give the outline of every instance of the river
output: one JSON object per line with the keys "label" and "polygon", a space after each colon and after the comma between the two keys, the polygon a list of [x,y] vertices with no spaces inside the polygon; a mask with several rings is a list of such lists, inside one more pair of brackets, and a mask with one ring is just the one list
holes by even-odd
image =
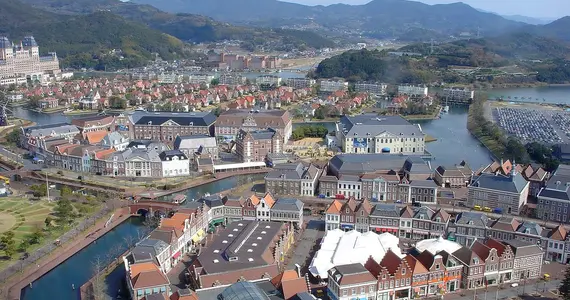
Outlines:
{"label": "river", "polygon": [[518,88],[513,88],[495,89],[484,91],[488,94],[489,98],[498,98],[502,97],[505,101],[519,102],[520,101],[540,103],[561,104],[570,104],[570,86],[564,85],[560,85],[558,86],[546,86],[540,87]]}

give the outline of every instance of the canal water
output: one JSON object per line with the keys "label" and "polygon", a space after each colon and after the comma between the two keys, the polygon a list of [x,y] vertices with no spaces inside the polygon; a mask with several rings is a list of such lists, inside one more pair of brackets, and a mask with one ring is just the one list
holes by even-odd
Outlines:
{"label": "canal water", "polygon": [[560,85],[558,86],[530,87],[526,88],[514,88],[494,89],[485,91],[490,99],[497,98],[502,98],[506,101],[517,102],[521,101],[539,103],[562,104],[570,104],[570,86],[564,85]]}
{"label": "canal water", "polygon": [[[443,114],[441,119],[420,121],[412,121],[412,123],[420,125],[425,133],[437,139],[438,140],[426,144],[427,150],[433,155],[432,166],[434,168],[440,165],[451,165],[458,164],[463,160],[467,161],[474,170],[491,162],[491,156],[487,149],[480,144],[468,131],[466,127],[468,108],[465,106],[451,106],[448,114]],[[323,125],[330,131],[335,130],[335,122],[318,122],[316,123],[295,123],[294,128],[304,125]]]}
{"label": "canal water", "polygon": [[[96,263],[98,258],[102,268],[106,267],[109,263],[116,259],[129,248],[132,244],[148,234],[148,229],[144,226],[139,218],[130,218],[73,256],[33,283],[31,289],[29,286],[22,290],[21,299],[24,300],[80,299],[80,287],[88,281],[93,276],[96,269]],[[75,285],[75,290],[71,287]]]}
{"label": "canal water", "polygon": [[[117,258],[131,246],[147,235],[148,230],[141,222],[139,218],[132,218],[118,226],[108,233],[73,256],[33,283],[33,288],[28,287],[22,290],[22,300],[64,299],[69,300],[79,299],[79,288],[89,280],[94,275],[94,266],[98,256],[102,266],[107,266],[112,260]],[[189,200],[197,199],[207,193],[213,194],[230,189],[244,183],[263,179],[264,174],[256,174],[254,175],[241,175],[223,179],[180,192],[187,195]],[[113,297],[120,286],[120,281],[125,275],[124,267],[119,267],[112,272],[107,282],[109,292]],[[73,283],[76,290],[71,289]]]}

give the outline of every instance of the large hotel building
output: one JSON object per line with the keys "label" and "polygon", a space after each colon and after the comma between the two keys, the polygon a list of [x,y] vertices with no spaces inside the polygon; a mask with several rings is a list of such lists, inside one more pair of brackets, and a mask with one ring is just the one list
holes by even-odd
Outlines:
{"label": "large hotel building", "polygon": [[33,36],[27,36],[18,44],[11,43],[7,37],[0,37],[0,85],[21,84],[25,83],[29,80],[34,81],[43,81],[45,74],[56,75],[60,73],[59,62],[56,53],[52,52],[47,56],[40,56],[39,47]]}

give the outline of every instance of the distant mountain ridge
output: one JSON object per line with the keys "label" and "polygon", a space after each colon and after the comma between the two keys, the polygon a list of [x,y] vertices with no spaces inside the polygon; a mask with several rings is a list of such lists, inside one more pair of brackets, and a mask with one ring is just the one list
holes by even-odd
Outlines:
{"label": "distant mountain ridge", "polygon": [[428,5],[420,2],[401,0],[374,0],[364,5],[352,5],[340,4],[325,6],[310,6],[273,0],[210,0],[206,1],[184,0],[133,0],[138,3],[151,5],[165,11],[194,13],[209,16],[216,19],[229,22],[269,22],[279,23],[283,20],[289,20],[292,25],[297,24],[299,20],[310,19],[325,27],[342,30],[347,29],[360,30],[363,34],[380,37],[394,37],[404,39],[407,31],[411,29],[420,29],[446,35],[457,35],[464,32],[476,33],[478,31],[484,35],[496,34],[522,27],[527,24],[509,20],[495,14],[478,11],[472,7],[463,3]]}
{"label": "distant mountain ridge", "polygon": [[87,14],[99,11],[107,11],[132,21],[142,23],[152,28],[169,34],[182,40],[194,42],[212,42],[224,40],[240,39],[253,44],[263,37],[266,41],[281,44],[290,44],[294,46],[304,45],[315,48],[335,46],[333,42],[313,32],[303,32],[288,30],[272,30],[260,28],[251,28],[240,26],[236,26],[216,21],[211,18],[196,14],[184,13],[171,14],[160,10],[154,6],[116,0],[21,0],[26,3],[38,8],[61,14]]}

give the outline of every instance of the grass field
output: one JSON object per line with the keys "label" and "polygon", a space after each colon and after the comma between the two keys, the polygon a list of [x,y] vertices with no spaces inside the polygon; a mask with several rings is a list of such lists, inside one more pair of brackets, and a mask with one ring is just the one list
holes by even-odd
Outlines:
{"label": "grass field", "polygon": [[0,234],[7,231],[11,230],[14,232],[16,241],[18,242],[23,239],[24,236],[32,233],[35,228],[39,226],[43,229],[45,219],[52,211],[55,204],[41,201],[32,202],[23,198],[6,197],[0,199]]}

